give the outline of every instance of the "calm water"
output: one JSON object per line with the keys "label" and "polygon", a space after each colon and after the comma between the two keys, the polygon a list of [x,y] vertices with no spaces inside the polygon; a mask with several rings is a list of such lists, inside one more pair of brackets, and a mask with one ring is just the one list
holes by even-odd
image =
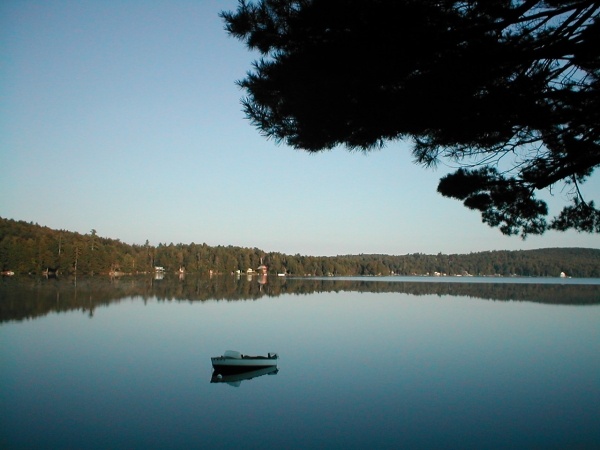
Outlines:
{"label": "calm water", "polygon": [[[0,279],[0,448],[275,448],[600,448],[600,280],[496,279],[317,279],[301,280],[272,278],[265,284],[226,276],[210,280],[192,278],[156,280],[142,278],[69,280]],[[279,353],[278,373],[230,383],[212,383],[210,357],[231,349],[250,354]]]}

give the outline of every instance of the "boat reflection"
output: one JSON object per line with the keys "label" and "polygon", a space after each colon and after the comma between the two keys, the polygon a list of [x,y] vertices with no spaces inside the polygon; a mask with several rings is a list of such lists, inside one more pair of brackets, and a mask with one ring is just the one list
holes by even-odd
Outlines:
{"label": "boat reflection", "polygon": [[221,369],[214,371],[211,377],[211,383],[225,383],[238,388],[243,380],[250,380],[265,375],[275,375],[279,372],[277,366],[272,366],[256,370],[241,372],[237,371],[229,371]]}

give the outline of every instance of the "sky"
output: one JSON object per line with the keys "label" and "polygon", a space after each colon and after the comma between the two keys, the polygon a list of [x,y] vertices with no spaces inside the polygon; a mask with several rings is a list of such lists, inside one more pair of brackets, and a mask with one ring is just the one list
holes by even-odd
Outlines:
{"label": "sky", "polygon": [[[391,142],[384,149],[366,154],[339,149],[312,155],[263,138],[244,116],[240,102],[244,94],[234,82],[243,78],[258,55],[249,52],[243,43],[227,35],[219,11],[236,9],[237,0],[141,0],[67,1],[3,0],[0,4],[0,217],[36,223],[53,228],[114,238],[130,244],[189,243],[254,247],[270,252],[322,256],[354,254],[462,253],[556,247],[600,247],[598,235],[550,232],[542,236],[508,237],[482,223],[478,213],[436,193],[438,179],[452,168],[427,169],[413,164],[409,142]],[[566,193],[557,190],[543,195],[554,213],[565,204]],[[600,194],[600,177],[596,173],[583,188],[590,199]]]}

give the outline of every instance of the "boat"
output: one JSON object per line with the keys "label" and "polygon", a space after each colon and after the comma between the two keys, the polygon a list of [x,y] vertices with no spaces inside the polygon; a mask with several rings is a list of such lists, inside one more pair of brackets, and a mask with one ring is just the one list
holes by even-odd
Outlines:
{"label": "boat", "polygon": [[245,355],[237,351],[228,350],[221,356],[211,357],[211,361],[214,369],[219,373],[227,373],[244,372],[277,366],[278,355],[274,353],[268,353],[267,356],[255,356]]}
{"label": "boat", "polygon": [[239,387],[242,381],[250,380],[264,375],[275,375],[279,372],[276,366],[270,366],[272,367],[267,367],[257,370],[248,371],[233,373],[227,373],[223,374],[215,370],[212,375],[211,379],[211,383],[225,383],[235,387]]}

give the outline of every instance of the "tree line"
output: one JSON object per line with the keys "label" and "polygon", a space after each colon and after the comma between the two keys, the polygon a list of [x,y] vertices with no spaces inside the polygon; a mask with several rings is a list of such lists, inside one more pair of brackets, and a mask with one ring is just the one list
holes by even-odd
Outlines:
{"label": "tree line", "polygon": [[183,272],[202,275],[254,271],[264,264],[269,274],[283,274],[295,276],[334,276],[443,275],[520,276],[559,276],[561,272],[574,277],[600,277],[600,249],[570,248],[555,248],[515,251],[490,251],[465,254],[443,254],[429,255],[420,253],[401,255],[370,254],[327,256],[289,255],[277,252],[267,252],[257,248],[189,243],[150,245],[147,240],[144,245],[128,244],[116,239],[101,237],[94,229],[85,234],[63,230],[57,230],[29,222],[0,218],[0,267],[3,272],[38,275],[47,274],[78,275],[151,273],[161,266],[167,273]]}

